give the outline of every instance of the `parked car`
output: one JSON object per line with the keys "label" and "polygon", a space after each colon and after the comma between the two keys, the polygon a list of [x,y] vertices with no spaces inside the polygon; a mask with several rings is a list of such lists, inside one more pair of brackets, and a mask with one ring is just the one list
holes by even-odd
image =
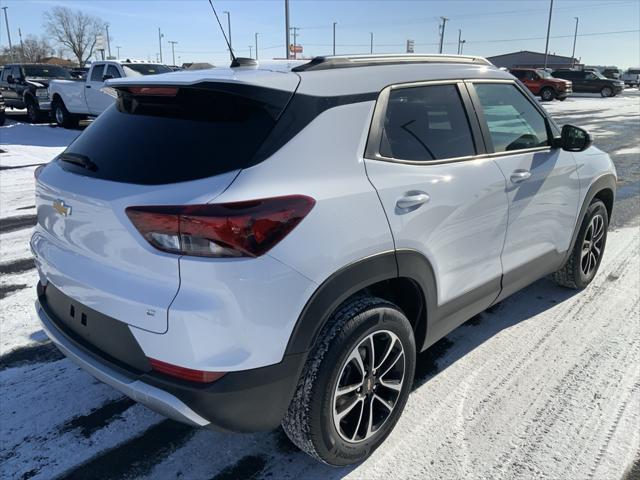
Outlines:
{"label": "parked car", "polygon": [[632,87],[636,87],[640,86],[640,68],[630,68],[622,74],[621,80],[627,85]]}
{"label": "parked car", "polygon": [[564,101],[569,94],[572,93],[572,81],[554,78],[550,73],[543,69],[525,68],[513,68],[509,72],[520,80],[533,94],[539,96],[542,100],[549,101],[556,99]]}
{"label": "parked car", "polygon": [[556,70],[551,73],[555,78],[561,78],[572,82],[573,91],[577,93],[600,93],[602,97],[612,97],[620,93],[624,90],[624,83],[620,80],[615,80],[606,78],[600,73],[596,71],[566,70]]}
{"label": "parked car", "polygon": [[283,428],[293,443],[315,458],[334,466],[362,461],[385,440],[398,420],[412,387],[417,354],[468,319],[549,273],[563,286],[582,289],[594,279],[604,251],[616,187],[616,171],[608,155],[594,147],[588,132],[568,124],[560,128],[517,79],[481,58],[467,56],[373,55],[317,58],[309,62],[268,63],[249,69],[195,71],[111,80],[119,98],[59,156],[36,172],[37,223],[30,243],[39,273],[37,314],[46,333],[64,354],[102,381],[171,418],[196,426],[243,432]]}
{"label": "parked car", "polygon": [[97,61],[92,64],[84,79],[80,80],[68,80],[51,82],[49,86],[49,95],[51,99],[51,109],[55,122],[60,126],[67,128],[75,128],[80,120],[88,116],[97,116],[114,103],[114,97],[103,91],[107,80],[128,77],[136,77],[171,72],[171,69],[164,65],[146,62],[126,60],[127,61]]}
{"label": "parked car", "polygon": [[1,93],[0,94],[0,126],[4,125],[6,117],[5,114],[5,104],[4,99]]}
{"label": "parked car", "polygon": [[67,79],[71,78],[67,70],[56,65],[40,64],[9,64],[4,66],[0,79],[0,92],[3,96],[7,107],[22,109],[26,108],[29,122],[35,123],[44,117],[43,112],[50,109],[50,102],[47,88],[52,79]]}

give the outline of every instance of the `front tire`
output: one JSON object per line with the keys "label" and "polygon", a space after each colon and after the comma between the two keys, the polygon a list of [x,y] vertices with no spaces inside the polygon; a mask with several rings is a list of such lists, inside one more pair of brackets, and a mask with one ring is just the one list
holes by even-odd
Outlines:
{"label": "front tire", "polygon": [[404,408],[412,385],[415,368],[415,342],[411,325],[400,309],[387,301],[374,297],[359,297],[345,304],[336,311],[321,334],[306,363],[291,404],[282,422],[283,429],[291,440],[302,450],[328,465],[344,466],[363,461],[383,442],[393,429]]}
{"label": "front tire", "polygon": [[607,209],[602,201],[596,199],[590,205],[585,215],[570,256],[563,268],[553,274],[553,278],[559,285],[574,289],[583,289],[594,279],[600,265],[606,244],[608,225],[609,221]]}
{"label": "front tire", "polygon": [[541,95],[541,99],[544,101],[552,101],[556,97],[555,92],[552,88],[546,87],[545,89],[544,87],[540,93]]}
{"label": "front tire", "polygon": [[612,91],[611,87],[603,87],[601,90],[601,96],[605,98],[614,96],[613,95],[613,89]]}
{"label": "front tire", "polygon": [[69,129],[77,128],[79,122],[78,117],[70,113],[66,108],[62,100],[57,99],[53,102],[52,109],[54,119],[56,123],[59,127],[63,127]]}

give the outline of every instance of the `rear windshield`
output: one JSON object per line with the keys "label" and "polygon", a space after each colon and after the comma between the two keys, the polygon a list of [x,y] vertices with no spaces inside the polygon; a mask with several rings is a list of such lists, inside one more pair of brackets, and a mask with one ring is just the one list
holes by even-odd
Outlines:
{"label": "rear windshield", "polygon": [[128,77],[144,75],[151,75],[163,73],[168,73],[173,71],[170,68],[164,65],[160,64],[143,64],[123,63],[122,66],[126,76]]}
{"label": "rear windshield", "polygon": [[[254,155],[275,124],[280,114],[291,96],[290,92],[261,88],[217,83],[214,87],[181,88],[169,96],[135,95],[126,91],[120,91],[117,101],[97,118],[63,153],[83,157],[93,168],[88,168],[65,161],[59,161],[62,167],[76,173],[113,181],[150,185],[172,183],[204,178],[242,168]],[[172,87],[167,87],[163,92],[171,94]]]}

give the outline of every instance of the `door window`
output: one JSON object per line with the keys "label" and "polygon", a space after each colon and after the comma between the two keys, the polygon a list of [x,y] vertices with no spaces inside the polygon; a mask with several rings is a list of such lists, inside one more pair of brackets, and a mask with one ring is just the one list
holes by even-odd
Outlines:
{"label": "door window", "polygon": [[91,72],[90,81],[95,82],[102,82],[103,73],[104,69],[104,64],[99,64],[94,66]]}
{"label": "door window", "polygon": [[502,152],[546,146],[549,144],[546,122],[544,117],[527,99],[514,84],[506,83],[494,84],[488,83],[474,84],[481,104],[495,152]]}
{"label": "door window", "polygon": [[106,69],[105,75],[111,76],[111,78],[118,78],[122,77],[116,66],[109,64]]}
{"label": "door window", "polygon": [[427,161],[474,155],[476,153],[468,120],[456,85],[430,85],[432,86],[412,87],[392,90],[389,97],[380,148],[381,156],[397,159],[419,161]]}

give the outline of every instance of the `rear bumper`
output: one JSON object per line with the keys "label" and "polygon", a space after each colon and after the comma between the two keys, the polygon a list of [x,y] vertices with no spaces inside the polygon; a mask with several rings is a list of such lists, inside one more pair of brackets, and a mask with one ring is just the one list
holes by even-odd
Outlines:
{"label": "rear bumper", "polygon": [[35,305],[35,312],[47,335],[63,354],[97,379],[113,387],[134,400],[165,416],[189,425],[226,431],[243,432],[267,431],[276,428],[284,415],[292,397],[307,354],[286,355],[280,364],[249,370],[229,373],[217,381],[210,384],[198,384],[175,379],[151,372],[141,372],[113,362],[108,355],[101,355],[100,351],[65,328],[40,298]]}

